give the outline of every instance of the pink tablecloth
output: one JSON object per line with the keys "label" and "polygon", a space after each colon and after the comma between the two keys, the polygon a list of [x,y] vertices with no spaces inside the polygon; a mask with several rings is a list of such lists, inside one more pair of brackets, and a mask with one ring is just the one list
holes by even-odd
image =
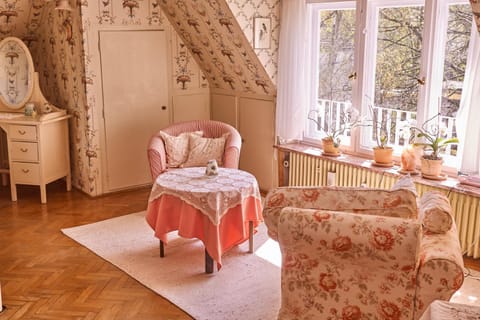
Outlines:
{"label": "pink tablecloth", "polygon": [[[221,268],[221,255],[234,246],[248,239],[249,235],[249,220],[256,227],[263,221],[261,200],[259,196],[258,187],[254,178],[252,184],[257,190],[241,197],[236,205],[227,207],[224,212],[219,212],[219,219],[212,219],[211,214],[207,213],[205,209],[198,205],[194,207],[191,201],[184,201],[187,197],[183,197],[181,192],[177,189],[170,193],[168,189],[163,192],[159,192],[159,185],[167,186],[157,179],[156,185],[152,189],[152,195],[148,203],[146,220],[155,232],[155,236],[164,242],[168,244],[167,233],[176,230],[180,236],[188,238],[197,238],[201,240],[210,256],[217,262],[217,269]],[[233,169],[221,169],[219,179],[222,179],[222,174],[231,174]],[[189,174],[198,171],[191,168],[183,171]],[[168,181],[175,174],[171,174],[170,176],[162,179]],[[219,201],[223,201],[222,197],[218,197]],[[215,190],[209,192],[216,194]]]}

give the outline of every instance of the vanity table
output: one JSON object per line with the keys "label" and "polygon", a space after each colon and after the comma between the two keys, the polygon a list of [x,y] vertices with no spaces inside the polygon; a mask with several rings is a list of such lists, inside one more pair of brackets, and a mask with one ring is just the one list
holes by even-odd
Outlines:
{"label": "vanity table", "polygon": [[41,203],[47,203],[46,185],[51,182],[65,177],[67,191],[71,190],[71,181],[68,130],[68,120],[71,116],[66,114],[66,112],[49,103],[44,97],[40,89],[38,81],[38,73],[34,72],[33,62],[29,50],[19,38],[9,37],[0,42],[0,127],[6,134],[8,168],[0,168],[0,175],[8,174],[10,178],[11,200],[17,201],[17,184],[34,185],[40,187]]}

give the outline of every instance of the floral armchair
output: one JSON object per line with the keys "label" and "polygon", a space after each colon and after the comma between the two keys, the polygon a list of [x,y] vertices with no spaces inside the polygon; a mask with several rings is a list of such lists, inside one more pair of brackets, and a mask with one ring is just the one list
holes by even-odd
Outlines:
{"label": "floral armchair", "polygon": [[[175,123],[161,130],[152,136],[149,142],[147,150],[147,154],[149,162],[152,179],[155,180],[160,174],[173,166],[168,161],[169,156],[168,151],[168,146],[166,136],[179,137],[183,134],[188,133],[197,133],[201,136],[208,139],[220,138],[225,135],[224,149],[219,162],[219,166],[230,168],[238,168],[241,147],[242,141],[239,132],[233,127],[228,124],[222,122],[211,120],[193,120],[183,122]],[[171,153],[175,152],[179,152],[182,142],[177,140],[173,142],[173,147],[177,150],[170,150]],[[187,144],[182,152],[188,152],[188,137]],[[209,151],[207,147],[199,152]]]}
{"label": "floral armchair", "polygon": [[395,190],[331,187],[282,187],[270,191],[266,198],[264,216],[270,237],[278,241],[282,252],[281,288],[282,298],[278,319],[419,319],[426,307],[434,300],[448,300],[463,283],[463,262],[458,236],[447,199],[439,193],[429,193],[418,199],[415,192],[402,188]]}

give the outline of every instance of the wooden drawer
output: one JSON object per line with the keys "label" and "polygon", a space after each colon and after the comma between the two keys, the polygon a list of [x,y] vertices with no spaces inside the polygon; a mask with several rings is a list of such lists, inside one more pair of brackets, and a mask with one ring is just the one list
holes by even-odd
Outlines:
{"label": "wooden drawer", "polygon": [[11,125],[9,129],[9,131],[10,139],[15,140],[22,140],[37,141],[37,133],[36,126],[22,125]]}
{"label": "wooden drawer", "polygon": [[38,161],[38,144],[35,142],[26,142],[12,141],[11,154],[10,154],[12,161]]}
{"label": "wooden drawer", "polygon": [[39,164],[30,163],[16,162],[12,162],[12,170],[14,174],[14,183],[19,184],[38,184],[40,180],[40,169]]}

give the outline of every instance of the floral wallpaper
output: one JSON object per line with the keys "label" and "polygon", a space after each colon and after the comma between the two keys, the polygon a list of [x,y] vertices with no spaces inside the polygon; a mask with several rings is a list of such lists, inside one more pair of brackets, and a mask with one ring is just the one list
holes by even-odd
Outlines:
{"label": "floral wallpaper", "polygon": [[278,64],[277,66],[278,56],[280,21],[280,0],[226,0],[230,8],[241,28],[246,38],[253,48],[254,22],[255,17],[269,18],[271,22],[270,39],[270,48],[262,49],[254,49],[255,53],[273,82],[276,84]]}
{"label": "floral wallpaper", "polygon": [[213,0],[202,1],[192,0],[160,0],[160,4],[169,20],[200,66],[208,80],[211,87],[218,89],[265,95],[275,95],[276,89],[269,76],[266,72],[226,2]]}

